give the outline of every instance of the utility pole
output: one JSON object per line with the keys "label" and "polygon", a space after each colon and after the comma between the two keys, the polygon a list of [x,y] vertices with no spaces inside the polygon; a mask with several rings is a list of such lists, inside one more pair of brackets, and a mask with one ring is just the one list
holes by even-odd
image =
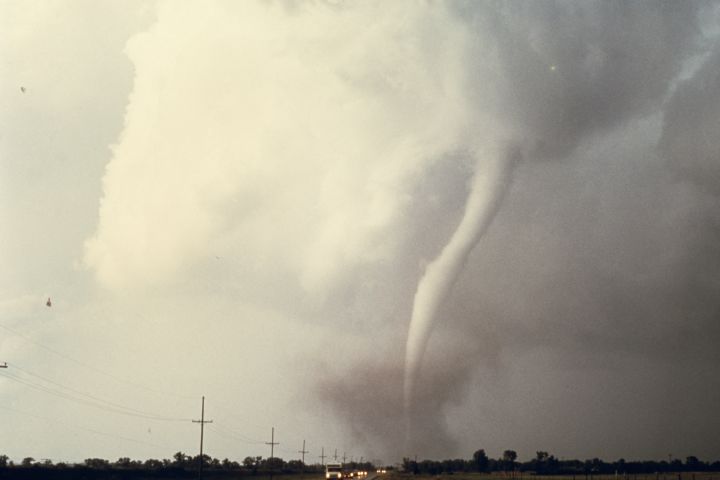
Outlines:
{"label": "utility pole", "polygon": [[321,458],[321,465],[324,466],[324,459],[327,457],[324,454],[324,445],[321,450],[322,450],[322,454],[318,457]]}
{"label": "utility pole", "polygon": [[274,427],[272,427],[271,432],[271,442],[265,442],[266,445],[270,445],[271,447],[271,456],[269,460],[270,476],[270,480],[274,479],[273,478],[273,473],[274,451],[274,447],[275,445],[279,445],[279,443],[275,442],[274,441]]}
{"label": "utility pole", "polygon": [[201,418],[200,420],[192,420],[193,423],[199,423],[201,428],[200,443],[200,448],[199,467],[198,478],[202,479],[203,461],[203,447],[204,425],[206,423],[212,423],[212,420],[204,420],[204,401],[205,397],[203,395],[202,399]]}
{"label": "utility pole", "polygon": [[275,445],[279,445],[279,443],[275,442],[274,441],[274,427],[272,427],[271,434],[271,442],[265,442],[266,445],[270,445],[271,447],[271,459],[274,458],[274,447]]}
{"label": "utility pole", "polygon": [[302,450],[301,450],[297,452],[302,454],[302,461],[303,467],[305,464],[305,460],[304,462],[305,455],[306,453],[310,453],[309,452],[305,450],[305,440],[303,440],[303,443]]}
{"label": "utility pole", "polygon": [[337,449],[336,447],[334,454],[334,460],[337,461]]}
{"label": "utility pole", "polygon": [[343,452],[343,464],[347,463],[346,462],[346,454],[347,453]]}
{"label": "utility pole", "polygon": [[303,444],[302,449],[297,452],[302,454],[301,467],[301,479],[304,479],[305,457],[305,453],[309,453],[305,448],[305,439],[303,439]]}

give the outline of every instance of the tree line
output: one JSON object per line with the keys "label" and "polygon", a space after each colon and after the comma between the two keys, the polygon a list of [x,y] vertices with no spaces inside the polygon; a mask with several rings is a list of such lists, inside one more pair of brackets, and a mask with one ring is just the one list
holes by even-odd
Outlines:
{"label": "tree line", "polygon": [[[49,459],[37,460],[31,457],[27,457],[17,464],[4,455],[0,455],[0,479],[11,478],[94,478],[195,478],[201,462],[203,471],[214,477],[249,475],[312,473],[324,473],[324,466],[320,464],[305,464],[299,460],[286,461],[279,457],[264,458],[260,456],[248,456],[241,462],[231,460],[227,458],[221,460],[205,454],[192,456],[178,451],[169,459],[160,459],[134,460],[124,456],[113,462],[103,458],[89,458],[79,463],[53,462]],[[374,468],[370,462],[352,462],[344,464],[350,469],[357,470],[369,470]]]}
{"label": "tree line", "polygon": [[[241,463],[227,458],[222,460],[206,455],[189,455],[179,451],[169,459],[134,460],[124,456],[114,462],[99,458],[89,458],[79,463],[54,462],[27,457],[17,464],[4,455],[0,455],[0,479],[65,478],[145,478],[190,478],[195,476],[202,460],[203,471],[215,477],[246,475],[313,473],[320,474],[325,470],[322,464],[305,464],[299,460],[286,461],[277,457],[248,456]],[[537,451],[535,457],[524,462],[517,460],[517,453],[513,450],[505,450],[500,458],[489,458],[484,449],[474,451],[471,459],[424,460],[420,461],[404,458],[400,467],[407,473],[436,475],[446,473],[477,472],[481,473],[504,472],[514,472],[538,475],[575,475],[646,474],[676,472],[691,472],[720,471],[720,461],[703,461],[694,456],[666,461],[628,461],[621,459],[614,461],[606,461],[596,458],[585,460],[572,460],[560,459],[544,451]],[[375,470],[376,466],[369,462],[351,462],[344,465],[351,470]]]}
{"label": "tree line", "polygon": [[419,462],[405,457],[402,463],[403,470],[410,473],[435,475],[443,473],[468,472],[490,473],[495,472],[525,472],[537,475],[561,475],[644,474],[674,472],[687,472],[720,471],[720,461],[703,461],[694,456],[687,456],[684,462],[679,459],[664,461],[627,461],[622,458],[615,461],[605,461],[598,458],[583,460],[571,460],[559,459],[545,451],[537,451],[535,457],[525,462],[517,462],[517,453],[513,450],[507,450],[497,459],[489,458],[484,449],[478,449],[473,454],[472,459],[423,460]]}

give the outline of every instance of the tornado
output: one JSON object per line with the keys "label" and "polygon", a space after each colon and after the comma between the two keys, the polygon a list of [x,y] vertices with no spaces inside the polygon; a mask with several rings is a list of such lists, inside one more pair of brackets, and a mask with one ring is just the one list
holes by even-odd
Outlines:
{"label": "tornado", "polygon": [[425,272],[418,285],[414,299],[413,308],[406,345],[404,384],[404,405],[406,420],[406,435],[409,440],[411,425],[411,413],[415,388],[423,357],[433,328],[438,323],[438,312],[461,272],[473,248],[484,235],[496,214],[504,196],[510,185],[515,164],[520,155],[516,148],[507,148],[488,157],[478,155],[470,192],[462,219],[452,236],[439,255],[426,268]]}

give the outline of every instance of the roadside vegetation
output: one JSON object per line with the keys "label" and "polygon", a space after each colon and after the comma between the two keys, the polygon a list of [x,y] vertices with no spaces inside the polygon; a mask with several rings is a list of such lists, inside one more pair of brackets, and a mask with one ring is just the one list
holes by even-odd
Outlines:
{"label": "roadside vegetation", "polygon": [[615,461],[607,461],[597,458],[582,460],[559,459],[545,451],[537,451],[535,457],[525,462],[517,461],[517,452],[507,449],[499,459],[490,458],[482,448],[474,452],[472,459],[425,460],[419,461],[408,458],[403,459],[402,468],[395,474],[432,475],[453,475],[453,480],[472,479],[478,480],[513,479],[521,479],[531,476],[551,476],[560,480],[699,480],[720,479],[720,461],[703,461],[694,456],[687,456],[684,462],[679,459],[664,461],[647,460],[643,461],[628,461],[622,458]]}
{"label": "roadside vegetation", "polygon": [[[0,455],[0,480],[11,479],[106,480],[104,479],[130,480],[184,478],[198,478],[200,463],[200,455],[191,456],[178,451],[171,459],[159,459],[134,460],[123,456],[114,462],[99,458],[89,458],[79,463],[52,462],[51,460],[38,460],[28,457],[19,462],[14,462],[5,455]],[[299,460],[286,461],[280,458],[247,457],[241,462],[225,459],[221,460],[204,454],[202,460],[203,478],[223,479],[286,480],[291,477],[295,480],[324,480],[324,467],[319,464],[310,465],[304,464]],[[346,464],[348,468],[368,470],[373,466],[369,463],[353,463]]]}
{"label": "roadside vegetation", "polygon": [[[375,473],[379,467],[368,462],[351,462],[344,465],[346,471],[370,471],[369,480],[376,476],[383,480],[408,480],[418,477],[432,477],[437,480],[529,480],[533,477],[542,477],[548,480],[720,480],[720,461],[703,461],[694,456],[666,461],[627,461],[623,459],[609,462],[600,459],[576,460],[559,459],[543,451],[537,451],[535,457],[526,461],[518,461],[516,451],[506,450],[500,458],[494,459],[488,457],[483,449],[475,451],[471,459],[421,460],[406,458],[396,468],[390,467],[382,474]],[[171,459],[133,460],[124,456],[113,462],[98,458],[89,458],[79,463],[54,463],[50,460],[38,460],[28,457],[19,462],[14,462],[4,455],[0,455],[0,480],[20,479],[93,480],[131,480],[185,478],[198,478],[201,462],[200,455],[191,456],[178,451]],[[202,477],[210,479],[285,480],[324,480],[324,466],[317,464],[307,465],[298,460],[286,461],[280,458],[247,457],[241,462],[202,455]]]}

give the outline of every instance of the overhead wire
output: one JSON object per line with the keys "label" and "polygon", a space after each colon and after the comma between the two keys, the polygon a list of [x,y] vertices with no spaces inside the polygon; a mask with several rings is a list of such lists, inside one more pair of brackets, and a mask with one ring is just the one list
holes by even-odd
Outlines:
{"label": "overhead wire", "polygon": [[265,442],[252,439],[220,425],[217,423],[213,423],[208,425],[209,429],[222,436],[248,444],[264,444]]}
{"label": "overhead wire", "polygon": [[95,434],[125,441],[148,445],[159,448],[167,449],[167,447],[146,441],[134,439],[93,429],[71,424],[66,423],[53,418],[43,416],[9,407],[4,405],[0,405],[0,409],[2,409],[48,422],[54,423],[75,429],[81,430]]}
{"label": "overhead wire", "polygon": [[[117,403],[68,386],[13,364],[7,364],[14,369],[53,385],[58,388],[53,388],[12,374],[6,371],[0,371],[0,375],[39,391],[81,404],[102,410],[117,414],[159,421],[188,422],[193,419],[159,415]],[[74,357],[41,343],[14,329],[0,323],[1,328],[55,355],[82,367],[121,383],[156,394],[194,400],[196,397],[155,389],[120,377],[88,364]],[[248,444],[261,444],[268,443],[240,434],[237,430],[215,424],[211,429],[222,436]],[[215,404],[213,408],[218,408],[231,417],[245,424],[268,430],[269,426],[256,424],[236,414],[219,404]],[[292,454],[297,453],[292,450],[281,447],[280,451]],[[104,433],[85,429],[94,433],[102,434]]]}
{"label": "overhead wire", "polygon": [[229,416],[239,421],[244,424],[249,425],[256,428],[267,430],[271,429],[271,425],[262,425],[254,423],[249,421],[245,418],[240,417],[240,416],[229,409],[216,402],[213,402],[213,409],[217,408]]}
{"label": "overhead wire", "polygon": [[35,345],[55,355],[72,362],[82,367],[90,370],[119,382],[127,384],[139,389],[145,390],[156,394],[175,397],[185,399],[190,399],[195,400],[196,396],[191,396],[155,389],[126,379],[115,375],[93,366],[41,343],[36,341],[29,337],[1,323],[0,328],[12,333],[22,338],[26,341]]}
{"label": "overhead wire", "polygon": [[[182,418],[163,416],[115,403],[78,390],[71,387],[67,387],[57,382],[39,376],[18,368],[26,374],[35,376],[47,382],[74,393],[65,392],[31,380],[17,376],[10,372],[4,370],[0,372],[0,376],[11,379],[17,382],[39,391],[82,404],[117,414],[125,415],[154,420],[162,421],[189,422],[191,418]],[[79,394],[87,398],[78,397]]]}

